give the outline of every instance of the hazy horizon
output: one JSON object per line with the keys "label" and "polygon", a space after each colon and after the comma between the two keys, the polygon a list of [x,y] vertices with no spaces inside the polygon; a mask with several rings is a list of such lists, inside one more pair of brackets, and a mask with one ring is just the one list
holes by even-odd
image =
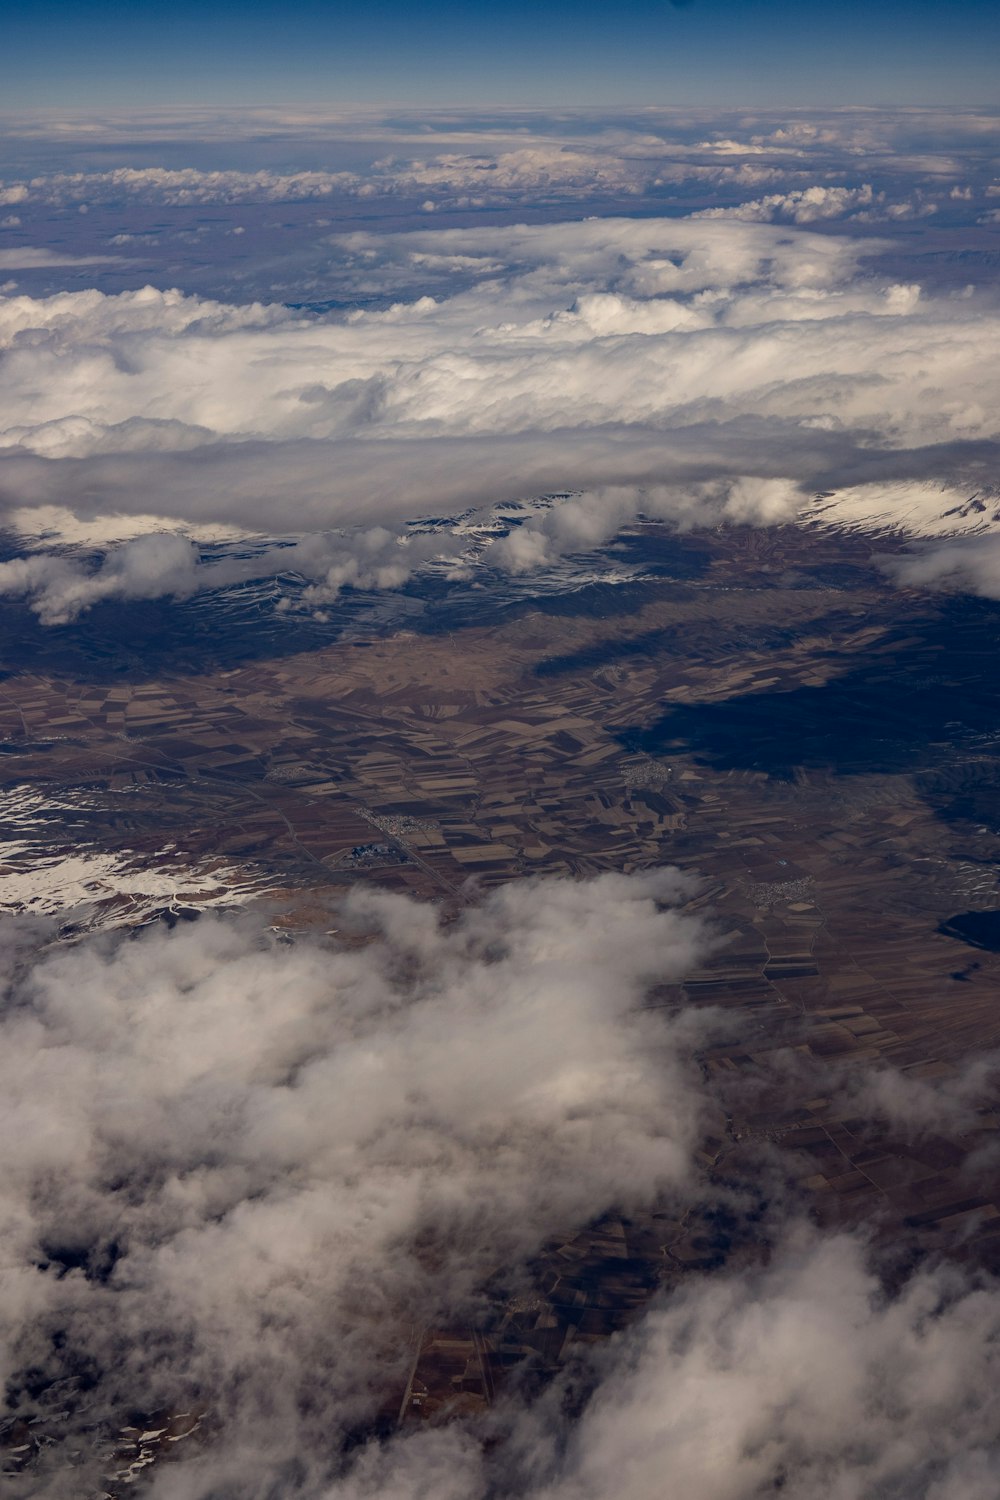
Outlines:
{"label": "hazy horizon", "polygon": [[113,0],[41,0],[30,7],[5,5],[2,77],[8,106],[302,102],[340,100],[432,104],[620,104],[799,107],[917,103],[984,106],[999,101],[1000,10],[977,0],[965,0],[946,8],[925,0],[872,7],[853,0],[834,6],[802,6],[787,0],[627,0],[611,12],[591,1],[471,7],[447,0],[416,6],[394,0],[358,7],[294,0],[290,4],[212,5],[147,0],[125,12]]}

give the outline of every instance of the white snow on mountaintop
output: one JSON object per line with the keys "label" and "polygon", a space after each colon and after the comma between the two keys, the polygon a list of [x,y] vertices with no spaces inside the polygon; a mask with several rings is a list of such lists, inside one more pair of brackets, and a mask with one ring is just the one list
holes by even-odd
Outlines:
{"label": "white snow on mountaintop", "polygon": [[62,546],[77,546],[97,549],[118,544],[149,534],[181,534],[196,542],[207,543],[258,540],[259,535],[227,524],[200,525],[151,514],[96,514],[92,516],[79,516],[67,507],[55,505],[33,506],[12,509],[4,516],[4,528],[15,534],[26,551]]}
{"label": "white snow on mountaintop", "polygon": [[1000,531],[1000,487],[989,485],[977,489],[949,487],[938,483],[901,481],[882,484],[867,484],[823,494],[799,512],[798,520],[802,523],[857,532],[926,538],[944,538],[978,535]]}
{"label": "white snow on mountaintop", "polygon": [[89,907],[101,907],[99,926],[130,924],[168,905],[203,908],[241,904],[262,893],[261,886],[240,872],[215,861],[196,866],[183,863],[176,849],[168,845],[145,857],[125,847],[115,853],[73,846],[64,836],[54,836],[49,818],[54,803],[28,786],[20,785],[0,790],[0,825],[6,836],[0,840],[0,913],[52,917]]}
{"label": "white snow on mountaintop", "polygon": [[[0,843],[0,912],[52,916],[119,898],[118,921],[131,923],[154,909],[176,905],[198,909],[241,904],[261,893],[232,870],[221,868],[171,870],[129,863],[128,853],[121,857],[103,853],[54,853],[47,857],[16,843]],[[119,925],[110,912],[100,926]],[[160,850],[155,858],[162,858],[171,851]]]}

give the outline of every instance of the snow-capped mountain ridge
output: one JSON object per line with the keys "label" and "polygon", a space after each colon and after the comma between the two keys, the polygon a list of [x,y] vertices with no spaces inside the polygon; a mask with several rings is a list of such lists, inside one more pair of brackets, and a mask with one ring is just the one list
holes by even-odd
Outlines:
{"label": "snow-capped mountain ridge", "polygon": [[871,484],[823,493],[798,514],[801,524],[879,535],[906,536],[917,538],[946,538],[1000,533],[1000,485],[985,485],[973,490],[927,482],[898,481],[886,484]]}

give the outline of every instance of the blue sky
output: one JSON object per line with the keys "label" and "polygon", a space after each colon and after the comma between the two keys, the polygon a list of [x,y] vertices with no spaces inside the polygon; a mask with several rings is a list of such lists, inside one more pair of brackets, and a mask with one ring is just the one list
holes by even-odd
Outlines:
{"label": "blue sky", "polygon": [[450,0],[358,0],[358,4],[224,0],[0,0],[0,93],[7,106],[140,105],[144,103],[405,102],[415,104],[630,104],[681,105],[992,104],[1000,97],[1000,7],[995,0],[847,0],[827,5],[789,0],[621,0],[614,5],[586,0],[543,0],[474,6]]}

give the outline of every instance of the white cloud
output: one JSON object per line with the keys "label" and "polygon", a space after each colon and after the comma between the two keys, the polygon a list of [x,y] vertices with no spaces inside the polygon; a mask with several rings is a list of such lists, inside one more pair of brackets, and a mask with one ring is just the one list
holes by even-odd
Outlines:
{"label": "white cloud", "polygon": [[110,170],[41,175],[0,188],[0,204],[30,202],[49,205],[154,203],[179,206],[324,200],[335,196],[366,199],[391,196],[412,197],[432,193],[431,205],[476,206],[611,195],[635,196],[685,182],[762,182],[787,179],[787,168],[750,166],[745,159],[774,155],[755,144],[705,143],[693,147],[634,136],[606,143],[538,138],[500,150],[487,135],[478,149],[448,151],[420,157],[383,156],[361,170],[281,172],[121,166]]}
{"label": "white cloud", "polygon": [[[794,419],[830,410],[842,420],[916,425],[931,404],[916,412],[912,348],[916,337],[930,358],[942,337],[949,339],[955,391],[989,336],[979,309],[927,304],[921,318],[893,331],[888,320],[913,311],[880,288],[845,286],[861,246],[754,225],[605,222],[503,231],[427,231],[381,241],[353,235],[336,242],[335,253],[355,266],[360,289],[400,273],[434,278],[458,265],[478,271],[488,283],[437,302],[426,297],[388,310],[316,321],[275,308],[228,308],[171,293],[65,294],[38,303],[20,296],[0,304],[0,338],[7,346],[2,379],[7,444],[39,449],[52,423],[88,422],[68,456],[82,456],[128,421],[181,423],[224,440],[429,439],[428,453],[450,438],[596,429],[610,423],[628,423],[650,432],[750,413]],[[873,341],[872,316],[887,321]]]}
{"label": "white cloud", "polygon": [[146,598],[169,594],[182,597],[194,591],[198,555],[191,542],[182,536],[153,534],[138,538],[109,553],[100,568],[89,574],[79,564],[50,555],[37,555],[0,562],[0,596],[28,598],[44,623],[52,625],[70,621],[104,597]]}
{"label": "white cloud", "polygon": [[954,1073],[928,1079],[892,1068],[875,1069],[853,1077],[845,1087],[851,1113],[871,1121],[888,1125],[894,1136],[909,1141],[928,1135],[957,1136],[972,1131],[976,1126],[978,1113],[991,1107],[995,1094],[1000,1061],[995,1053],[986,1052],[967,1060]]}
{"label": "white cloud", "polygon": [[573,496],[514,528],[490,546],[485,558],[487,564],[516,575],[547,567],[565,556],[596,549],[637,517],[664,518],[681,527],[719,524],[727,520],[738,524],[769,525],[795,519],[805,500],[798,488],[786,480],[746,477],[730,482],[682,487],[610,487]]}
{"label": "white cloud", "polygon": [[[488,138],[480,150],[449,151],[421,157],[384,156],[360,171],[254,171],[122,166],[110,170],[41,175],[0,188],[0,203],[76,204],[153,203],[178,206],[252,202],[288,202],[329,199],[335,195],[366,198],[434,194],[436,199],[454,204],[506,203],[607,193],[633,195],[662,185],[663,181],[712,180],[733,175],[733,167],[723,169],[687,163],[688,149],[678,148],[678,162],[670,162],[661,140],[621,151],[578,142],[553,141],[540,138],[507,150],[492,149]],[[696,149],[699,158],[757,155],[762,148],[751,146],[728,151],[707,144]]]}
{"label": "white cloud", "polygon": [[122,259],[113,255],[71,255],[44,247],[26,247],[0,249],[0,271],[71,267],[107,264]]}
{"label": "white cloud", "polygon": [[[0,1168],[0,1318],[5,1378],[32,1366],[39,1381],[63,1374],[65,1361],[93,1361],[100,1374],[71,1445],[88,1451],[95,1429],[164,1400],[211,1405],[221,1425],[210,1456],[227,1474],[217,1488],[183,1466],[173,1482],[185,1495],[272,1493],[286,1464],[301,1465],[300,1492],[318,1495],[346,1434],[405,1382],[409,1329],[467,1311],[485,1276],[614,1206],[625,1212],[658,1195],[686,1192],[704,1120],[704,1097],[689,1056],[707,1022],[636,1007],[649,984],[679,977],[704,956],[708,940],[701,921],[672,909],[693,887],[673,870],[571,883],[525,881],[499,890],[455,920],[404,898],[357,889],[342,906],[341,930],[371,939],[341,948],[262,946],[251,928],[213,917],[169,933],[85,943],[27,964],[10,930],[0,1066],[6,1125],[17,1145]],[[47,1494],[68,1495],[65,1473]]]}
{"label": "white cloud", "polygon": [[[793,488],[853,486],[875,449],[898,458],[885,486],[958,473],[969,444],[994,442],[1000,312],[986,296],[930,296],[917,285],[880,282],[861,270],[873,243],[769,224],[698,219],[682,221],[626,220],[334,237],[329,246],[340,276],[360,296],[379,296],[416,281],[436,292],[374,310],[312,318],[279,306],[233,306],[151,288],[107,297],[95,291],[0,298],[0,492],[9,508],[63,505],[83,515],[153,511],[186,525],[223,524],[282,535],[347,526],[396,529],[403,520],[555,491],[582,490],[607,497],[638,488],[657,513],[691,524],[720,515],[720,495],[739,480],[777,486],[770,519],[787,519]],[[609,514],[590,534],[613,534]]]}
{"label": "white cloud", "polygon": [[710,208],[697,213],[692,217],[704,219],[734,218],[754,222],[786,221],[801,224],[852,215],[884,200],[884,195],[875,196],[870,183],[857,188],[816,185],[786,193],[777,193],[730,208]]}
{"label": "white cloud", "polygon": [[[482,1500],[501,1491],[539,1500],[643,1500],[674,1491],[698,1500],[745,1500],[777,1485],[794,1500],[988,1500],[1000,1474],[993,1394],[1000,1372],[1000,1292],[993,1281],[932,1264],[888,1290],[860,1239],[780,1226],[773,1253],[713,1275],[692,1277],[535,1399],[512,1386],[485,1422],[432,1429],[343,1453],[341,1444],[404,1386],[412,1330],[473,1318],[483,1278],[602,1213],[703,1195],[693,1157],[713,1109],[691,1057],[711,1034],[712,1016],[637,1008],[649,984],[680,977],[703,959],[710,938],[697,919],[674,909],[694,888],[674,870],[580,882],[527,881],[501,889],[454,921],[407,899],[356,889],[337,918],[346,946],[268,946],[250,926],[225,919],[59,948],[32,960],[27,929],[6,929],[7,996],[0,1017],[0,1084],[13,1150],[0,1167],[0,1306],[5,1375],[15,1392],[28,1365],[36,1388],[75,1365],[98,1375],[79,1410],[70,1384],[65,1435],[80,1457],[67,1469],[62,1443],[43,1456],[35,1492],[64,1500],[113,1465],[111,1435],[136,1408],[210,1406],[210,1437],[158,1470],[154,1493],[185,1500],[295,1492],[308,1500]],[[981,1065],[943,1090],[885,1072],[854,1102],[901,1128],[965,1128],[995,1085]]]}
{"label": "white cloud", "polygon": [[694,1500],[742,1500],[779,1491],[791,1500],[869,1500],[992,1500],[1000,1480],[1000,1442],[997,1437],[993,1393],[1000,1370],[1000,1291],[945,1267],[924,1269],[891,1295],[872,1271],[863,1242],[844,1234],[821,1238],[801,1228],[788,1233],[767,1267],[691,1280],[597,1358],[599,1383],[577,1418],[567,1418],[565,1406],[579,1401],[579,1371],[533,1406],[510,1410],[488,1429],[492,1446],[487,1452],[456,1427],[365,1451],[347,1479],[325,1491],[326,1500],[418,1500],[437,1494],[449,1500],[482,1500],[496,1493],[517,1493],[531,1500],[651,1500],[666,1493]]}
{"label": "white cloud", "polygon": [[197,593],[227,588],[252,580],[294,573],[308,584],[294,599],[287,595],[279,601],[279,609],[312,609],[333,602],[344,587],[363,589],[397,589],[431,559],[457,557],[464,543],[438,535],[398,535],[381,527],[340,534],[314,534],[287,545],[253,547],[205,558],[190,539],[175,532],[152,532],[133,537],[107,551],[95,566],[60,553],[38,551],[0,563],[0,597],[25,599],[44,625],[67,625],[103,599],[189,598]]}
{"label": "white cloud", "polygon": [[[154,1494],[188,1500],[294,1492],[307,1500],[482,1500],[501,1491],[537,1500],[649,1500],[668,1491],[700,1500],[745,1500],[777,1485],[794,1500],[988,1500],[1000,1473],[993,1393],[1000,1371],[1000,1292],[993,1281],[932,1264],[887,1288],[862,1240],[770,1221],[773,1251],[714,1274],[693,1276],[652,1302],[630,1330],[571,1363],[540,1396],[510,1385],[488,1418],[342,1451],[343,1443],[404,1387],[413,1331],[473,1319],[483,1279],[599,1215],[704,1196],[694,1155],[716,1112],[692,1058],[717,1024],[711,1014],[640,1008],[648,985],[679,978],[703,960],[712,935],[677,907],[695,888],[670,870],[580,882],[521,881],[451,919],[408,899],[356,888],[336,918],[346,944],[269,945],[249,923],[223,918],[30,954],[31,928],[4,929],[5,1003],[0,1015],[0,1078],[8,1131],[19,1144],[0,1167],[0,1306],[4,1377],[16,1392],[29,1365],[35,1390],[76,1367],[97,1375],[84,1401],[63,1387],[65,1441],[42,1455],[33,1493],[64,1500],[115,1468],[113,1435],[135,1409],[210,1407],[212,1432],[156,1471]],[[885,1071],[854,1091],[853,1104],[902,1129],[967,1128],[995,1085],[986,1063],[940,1087]]]}
{"label": "white cloud", "polygon": [[118,167],[106,172],[57,173],[35,178],[0,189],[0,202],[74,203],[84,198],[88,203],[128,200],[180,205],[253,201],[288,201],[326,197],[335,192],[349,190],[360,181],[352,172],[305,171],[282,174],[266,170],[250,171]]}
{"label": "white cloud", "polygon": [[[897,1297],[887,1297],[865,1263],[863,1247],[846,1236],[819,1241],[803,1234],[790,1242],[766,1271],[695,1283],[646,1319],[638,1335],[626,1342],[548,1478],[532,1491],[548,1500],[598,1500],[612,1492],[626,1500],[644,1500],[666,1491],[697,1500],[738,1500],[779,1488],[793,1500],[860,1500],[873,1495],[918,1500],[984,1500],[996,1490],[1000,1458],[990,1392],[999,1372],[1000,1296],[943,1269],[917,1274]],[[552,1463],[552,1448],[538,1432],[539,1459]]]}
{"label": "white cloud", "polygon": [[[990,535],[965,538],[925,547],[911,553],[882,560],[882,567],[900,586],[949,592],[967,592],[994,599],[1000,599],[1000,536]],[[994,501],[996,508],[1000,511],[1000,501]]]}
{"label": "white cloud", "polygon": [[376,165],[383,170],[370,181],[381,191],[406,192],[430,191],[473,202],[517,201],[539,196],[593,195],[605,192],[637,194],[650,185],[655,177],[655,164],[634,161],[603,151],[540,142],[514,150],[492,154],[447,153],[421,161],[399,162],[391,158]]}
{"label": "white cloud", "polygon": [[[885,192],[875,193],[870,183],[855,187],[816,185],[772,194],[731,207],[715,207],[702,210],[691,216],[697,219],[731,219],[762,223],[785,222],[802,225],[827,220],[842,220],[866,223],[890,222],[929,216],[937,212],[937,205],[926,198],[920,190],[903,201],[887,201]],[[951,198],[967,196],[954,190],[950,193]]]}

